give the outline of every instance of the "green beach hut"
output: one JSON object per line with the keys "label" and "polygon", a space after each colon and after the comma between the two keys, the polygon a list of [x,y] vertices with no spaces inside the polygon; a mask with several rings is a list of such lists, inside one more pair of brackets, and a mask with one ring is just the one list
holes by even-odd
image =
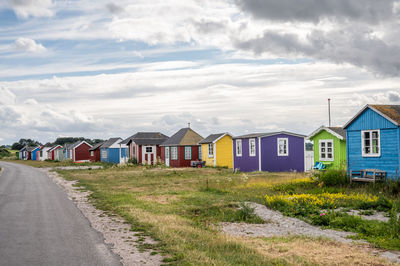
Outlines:
{"label": "green beach hut", "polygon": [[327,168],[346,169],[346,131],[341,127],[328,127],[322,126],[316,130],[308,136],[309,140],[313,141],[314,145],[313,147],[314,153],[314,162],[322,162]]}

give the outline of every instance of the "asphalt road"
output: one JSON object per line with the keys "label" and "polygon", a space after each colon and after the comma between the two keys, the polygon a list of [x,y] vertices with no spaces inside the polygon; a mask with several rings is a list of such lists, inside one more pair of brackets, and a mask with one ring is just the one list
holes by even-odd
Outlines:
{"label": "asphalt road", "polygon": [[89,222],[60,188],[49,179],[46,174],[32,167],[12,163],[0,162],[0,166],[4,169],[0,176],[0,265],[121,265],[119,259],[104,242],[102,235],[89,226]]}

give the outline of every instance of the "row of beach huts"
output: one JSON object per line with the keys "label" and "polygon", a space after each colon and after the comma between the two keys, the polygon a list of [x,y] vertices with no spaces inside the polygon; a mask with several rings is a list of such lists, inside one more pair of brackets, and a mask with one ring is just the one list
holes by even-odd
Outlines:
{"label": "row of beach huts", "polygon": [[328,127],[322,126],[307,136],[300,134],[289,132],[256,133],[239,136],[234,136],[228,133],[212,134],[204,138],[189,127],[181,129],[170,137],[158,132],[139,132],[125,139],[119,138],[113,138],[93,146],[84,141],[64,145],[29,147],[24,147],[20,152],[20,159],[31,160],[70,160],[74,162],[101,161],[122,164],[133,158],[140,164],[154,164],[161,162],[170,167],[187,167],[201,165],[227,167],[246,172],[253,171],[268,171],[272,172],[293,171],[302,172],[307,170],[306,161],[306,139],[313,141],[314,166],[319,169],[333,168],[340,169],[347,169],[349,174],[365,170],[378,170],[391,178],[398,178],[400,167],[400,105],[366,105],[342,127]]}

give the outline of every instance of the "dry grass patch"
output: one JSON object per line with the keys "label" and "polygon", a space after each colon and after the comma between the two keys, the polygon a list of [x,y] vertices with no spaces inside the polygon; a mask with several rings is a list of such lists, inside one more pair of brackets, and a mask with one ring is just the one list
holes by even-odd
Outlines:
{"label": "dry grass patch", "polygon": [[363,246],[354,244],[346,244],[324,239],[314,239],[302,237],[288,237],[284,238],[270,238],[258,239],[250,238],[246,240],[249,244],[253,246],[262,254],[269,257],[279,259],[284,258],[291,264],[298,264],[300,257],[303,262],[301,264],[335,265],[395,265],[380,257],[369,249]]}
{"label": "dry grass patch", "polygon": [[137,198],[140,200],[154,202],[165,205],[175,201],[178,200],[178,196],[174,195],[144,195],[146,196],[141,196]]}

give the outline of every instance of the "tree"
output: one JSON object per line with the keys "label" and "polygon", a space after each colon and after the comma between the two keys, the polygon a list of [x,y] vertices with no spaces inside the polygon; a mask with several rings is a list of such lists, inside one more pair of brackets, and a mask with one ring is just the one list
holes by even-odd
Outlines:
{"label": "tree", "polygon": [[31,139],[21,139],[13,144],[12,143],[11,149],[15,150],[19,150],[26,146],[32,147],[35,146],[41,145],[41,143],[35,140]]}

